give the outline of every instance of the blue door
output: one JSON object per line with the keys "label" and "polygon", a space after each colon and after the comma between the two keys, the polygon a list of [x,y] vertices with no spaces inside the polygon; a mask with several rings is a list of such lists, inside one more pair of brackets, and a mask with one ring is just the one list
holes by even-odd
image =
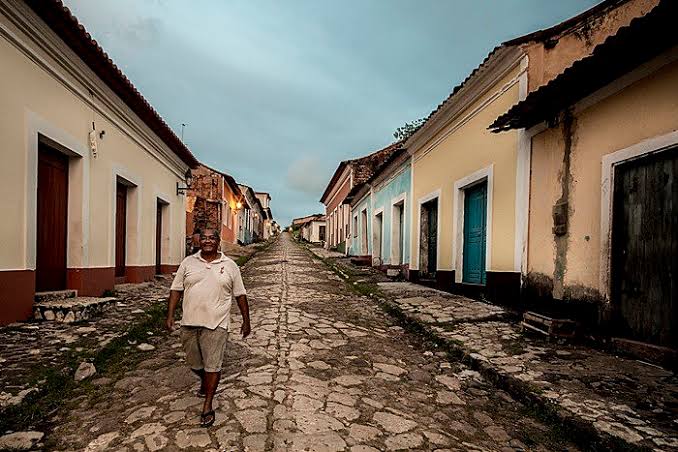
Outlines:
{"label": "blue door", "polygon": [[485,284],[486,280],[486,253],[487,183],[483,182],[465,190],[464,211],[463,263],[463,282],[477,284]]}

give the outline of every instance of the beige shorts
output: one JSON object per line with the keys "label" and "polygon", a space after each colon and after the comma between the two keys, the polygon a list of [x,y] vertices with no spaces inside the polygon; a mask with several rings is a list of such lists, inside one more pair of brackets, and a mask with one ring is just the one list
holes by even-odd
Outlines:
{"label": "beige shorts", "polygon": [[204,327],[188,326],[181,326],[181,339],[186,355],[186,360],[189,366],[195,370],[205,370],[205,372],[220,372],[223,364],[225,348],[228,336],[228,330],[218,327],[213,330]]}

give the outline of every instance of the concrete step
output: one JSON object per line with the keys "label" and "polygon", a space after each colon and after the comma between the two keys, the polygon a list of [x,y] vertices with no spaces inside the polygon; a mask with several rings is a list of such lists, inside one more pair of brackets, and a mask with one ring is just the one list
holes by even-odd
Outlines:
{"label": "concrete step", "polygon": [[115,303],[117,299],[113,297],[71,297],[68,298],[37,302],[33,307],[33,312],[35,320],[52,321],[67,323],[78,321],[91,319],[101,314]]}
{"label": "concrete step", "polygon": [[63,300],[77,297],[77,290],[68,289],[66,290],[46,291],[40,292],[36,292],[34,296],[34,302],[39,303],[53,301]]}

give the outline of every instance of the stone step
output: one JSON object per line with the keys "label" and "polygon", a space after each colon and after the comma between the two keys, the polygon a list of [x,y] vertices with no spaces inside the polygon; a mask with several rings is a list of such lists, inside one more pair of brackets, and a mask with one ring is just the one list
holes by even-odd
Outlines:
{"label": "stone step", "polygon": [[77,290],[69,289],[65,290],[47,291],[40,292],[36,292],[34,296],[34,301],[37,303],[70,299],[77,297]]}
{"label": "stone step", "polygon": [[76,297],[45,301],[35,303],[33,307],[33,312],[35,320],[52,321],[67,323],[84,320],[88,320],[101,314],[115,303],[117,299],[113,297]]}

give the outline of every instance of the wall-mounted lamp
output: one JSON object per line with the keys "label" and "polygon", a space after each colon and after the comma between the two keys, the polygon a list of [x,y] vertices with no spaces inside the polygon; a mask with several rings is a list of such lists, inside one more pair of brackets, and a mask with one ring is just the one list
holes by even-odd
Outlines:
{"label": "wall-mounted lamp", "polygon": [[177,182],[177,195],[184,193],[189,189],[190,189],[193,181],[193,177],[190,168],[186,171],[185,176],[185,182],[186,186],[185,187],[181,187],[179,182]]}
{"label": "wall-mounted lamp", "polygon": [[243,207],[241,202],[238,201],[236,204],[236,209],[238,209],[238,210],[242,208]]}

